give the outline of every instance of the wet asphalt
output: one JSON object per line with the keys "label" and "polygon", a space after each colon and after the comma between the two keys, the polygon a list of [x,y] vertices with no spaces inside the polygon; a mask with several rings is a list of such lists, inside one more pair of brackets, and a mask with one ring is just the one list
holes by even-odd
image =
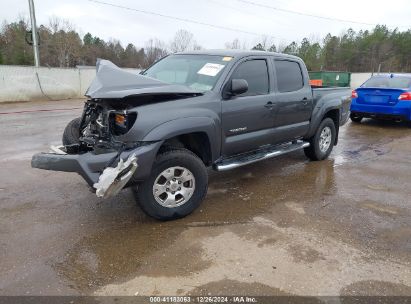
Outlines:
{"label": "wet asphalt", "polygon": [[61,135],[66,124],[81,113],[82,101],[38,102],[0,105],[0,295],[240,295],[411,295],[411,129],[407,124],[366,120],[360,125],[349,122],[341,129],[340,141],[327,161],[309,162],[301,151],[223,173],[209,172],[209,191],[205,201],[192,215],[178,221],[160,222],[147,217],[134,202],[131,190],[127,189],[114,198],[104,200],[98,199],[79,175],[34,169],[29,166],[32,153],[48,150],[49,145],[60,143]]}

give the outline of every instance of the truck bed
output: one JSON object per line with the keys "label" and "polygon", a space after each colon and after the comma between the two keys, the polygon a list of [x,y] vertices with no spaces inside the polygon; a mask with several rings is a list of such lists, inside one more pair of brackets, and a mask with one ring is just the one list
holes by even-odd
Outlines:
{"label": "truck bed", "polygon": [[332,99],[336,99],[341,98],[342,104],[340,115],[340,125],[344,125],[347,121],[349,117],[350,112],[351,98],[351,87],[322,87],[312,86],[313,100],[313,106],[315,106]]}

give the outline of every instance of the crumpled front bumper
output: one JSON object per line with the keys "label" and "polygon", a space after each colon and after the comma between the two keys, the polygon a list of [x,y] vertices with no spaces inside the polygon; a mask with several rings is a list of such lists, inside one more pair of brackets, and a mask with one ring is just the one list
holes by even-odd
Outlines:
{"label": "crumpled front bumper", "polygon": [[[100,175],[108,165],[110,161],[116,156],[117,152],[113,152],[101,154],[95,154],[92,152],[88,152],[83,154],[65,154],[65,155],[50,153],[38,153],[32,156],[31,166],[34,168],[57,171],[70,172],[75,172],[81,175],[91,187],[92,185],[98,181]],[[152,165],[162,142],[154,142],[134,149],[122,152],[120,156],[124,160],[134,153],[137,157],[138,161],[138,168],[134,174],[133,179],[135,181],[142,181],[150,175]]]}

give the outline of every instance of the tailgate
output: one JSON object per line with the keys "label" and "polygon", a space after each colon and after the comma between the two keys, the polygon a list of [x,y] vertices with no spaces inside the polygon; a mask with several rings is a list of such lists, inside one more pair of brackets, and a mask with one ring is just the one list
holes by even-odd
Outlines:
{"label": "tailgate", "polygon": [[406,91],[402,89],[380,88],[358,88],[356,91],[358,95],[357,103],[365,104],[380,105],[393,106],[397,104],[399,96]]}

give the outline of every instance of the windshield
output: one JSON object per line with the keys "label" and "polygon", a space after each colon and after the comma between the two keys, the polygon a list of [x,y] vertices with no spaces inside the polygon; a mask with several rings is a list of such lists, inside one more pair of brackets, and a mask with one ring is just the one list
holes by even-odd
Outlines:
{"label": "windshield", "polygon": [[155,64],[143,73],[143,75],[154,78],[167,83],[185,85],[200,91],[208,91],[213,88],[226,65],[233,57],[228,57],[208,55],[170,55]]}
{"label": "windshield", "polygon": [[395,76],[393,77],[373,77],[364,83],[361,87],[366,88],[396,88],[407,89],[411,87],[411,77]]}

